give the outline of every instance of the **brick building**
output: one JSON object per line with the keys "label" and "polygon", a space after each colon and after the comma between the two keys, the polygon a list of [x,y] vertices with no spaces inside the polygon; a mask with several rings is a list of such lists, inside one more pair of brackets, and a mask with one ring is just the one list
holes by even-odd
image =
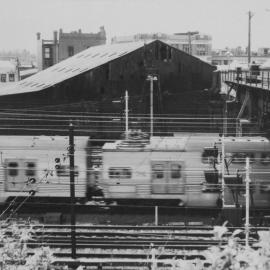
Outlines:
{"label": "brick building", "polygon": [[8,85],[12,84],[15,82],[19,81],[20,79],[19,62],[17,58],[6,58],[0,60],[0,90]]}
{"label": "brick building", "polygon": [[106,33],[103,25],[98,33],[84,33],[80,30],[68,33],[64,33],[62,29],[59,30],[59,34],[57,31],[54,31],[53,36],[53,40],[49,40],[41,39],[41,34],[37,32],[37,62],[39,71],[45,69],[78,53],[90,47],[105,44],[106,42]]}

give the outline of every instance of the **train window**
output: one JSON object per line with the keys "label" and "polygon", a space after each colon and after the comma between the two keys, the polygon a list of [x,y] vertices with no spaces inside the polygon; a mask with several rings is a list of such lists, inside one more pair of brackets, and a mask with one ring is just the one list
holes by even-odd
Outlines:
{"label": "train window", "polygon": [[246,158],[248,157],[250,158],[250,162],[254,162],[255,161],[254,157],[254,153],[242,153],[238,152],[240,153],[233,153],[232,156],[232,163],[246,163]]}
{"label": "train window", "polygon": [[123,174],[124,178],[131,178],[131,169],[129,168],[124,168],[123,170]]}
{"label": "train window", "polygon": [[127,167],[110,167],[109,170],[109,178],[114,179],[120,179],[118,178],[125,179],[130,179],[132,177],[132,173],[131,168]]}
{"label": "train window", "polygon": [[171,167],[171,178],[181,178],[181,165],[177,164],[172,164]]}
{"label": "train window", "polygon": [[262,153],[261,156],[261,160],[260,160],[262,164],[270,164],[270,153]]}
{"label": "train window", "polygon": [[35,176],[36,174],[36,164],[33,162],[26,162],[26,170],[25,172],[26,176]]}
{"label": "train window", "polygon": [[261,182],[260,185],[260,192],[263,193],[270,193],[270,186],[269,182]]}
{"label": "train window", "polygon": [[[56,172],[57,176],[62,177],[70,176],[70,166],[68,165],[56,165]],[[75,166],[74,169],[74,176],[78,176],[79,175],[78,166]]]}
{"label": "train window", "polygon": [[153,177],[156,179],[163,179],[164,177],[164,166],[160,164],[157,164],[153,166]]}
{"label": "train window", "polygon": [[18,175],[18,163],[16,162],[9,162],[8,165],[8,174],[9,176],[13,176],[14,177]]}

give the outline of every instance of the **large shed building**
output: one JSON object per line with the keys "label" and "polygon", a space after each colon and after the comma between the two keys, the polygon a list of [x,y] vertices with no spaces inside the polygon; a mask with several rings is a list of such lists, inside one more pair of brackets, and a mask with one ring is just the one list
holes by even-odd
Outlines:
{"label": "large shed building", "polygon": [[95,46],[85,50],[51,67],[2,90],[0,94],[1,109],[23,109],[27,111],[34,110],[64,113],[76,112],[93,113],[123,113],[123,106],[114,102],[122,98],[127,89],[129,96],[130,113],[137,114],[149,114],[149,93],[150,83],[147,79],[147,75],[154,75],[157,79],[154,83],[154,114],[188,113],[199,114],[208,112],[208,106],[204,99],[204,89],[211,88],[213,66],[201,60],[158,40],[148,43],[138,42]]}

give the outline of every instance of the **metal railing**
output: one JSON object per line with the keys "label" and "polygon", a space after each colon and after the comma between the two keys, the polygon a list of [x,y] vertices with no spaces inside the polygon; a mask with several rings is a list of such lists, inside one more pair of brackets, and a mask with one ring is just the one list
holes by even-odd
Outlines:
{"label": "metal railing", "polygon": [[220,71],[221,75],[221,81],[224,82],[231,82],[239,84],[246,85],[253,87],[261,88],[263,89],[270,90],[270,71],[263,71],[263,70],[255,72],[251,71],[245,71],[232,70],[228,71]]}

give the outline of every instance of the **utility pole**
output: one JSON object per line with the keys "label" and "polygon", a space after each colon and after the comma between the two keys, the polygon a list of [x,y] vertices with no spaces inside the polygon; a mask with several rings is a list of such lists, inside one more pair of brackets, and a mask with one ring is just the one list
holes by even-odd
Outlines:
{"label": "utility pole", "polygon": [[228,120],[228,103],[227,105],[228,94],[226,94],[224,100],[224,111],[223,115],[224,113],[223,124],[223,132],[224,136],[227,136],[227,132],[228,126],[227,122]]}
{"label": "utility pole", "polygon": [[69,151],[70,171],[70,196],[71,202],[70,200],[71,206],[70,205],[71,215],[71,241],[72,251],[71,249],[72,254],[72,258],[75,259],[76,257],[76,230],[75,223],[76,225],[75,210],[75,190],[74,171],[74,167],[75,169],[74,162],[74,128],[72,124],[73,123],[70,123],[69,128]]}
{"label": "utility pole", "polygon": [[221,193],[222,207],[226,206],[225,205],[225,181],[224,177],[225,173],[225,142],[224,140],[225,138],[223,133],[221,140],[221,148],[222,146],[221,153],[221,158],[222,156],[221,164],[222,168],[221,166],[222,171],[221,174]]}
{"label": "utility pole", "polygon": [[246,180],[245,178],[246,184],[246,193],[245,197],[246,201],[246,209],[245,226],[245,246],[248,247],[249,245],[249,208],[250,194],[250,190],[249,186],[250,182],[250,175],[249,161],[249,157],[247,157],[246,160]]}
{"label": "utility pole", "polygon": [[250,10],[248,13],[248,65],[250,65],[251,59],[251,20],[254,15]]}
{"label": "utility pole", "polygon": [[189,30],[188,35],[189,49],[189,54],[192,55],[192,50],[191,37],[191,33]]}
{"label": "utility pole", "polygon": [[128,137],[128,127],[129,129],[128,124],[128,112],[129,114],[128,107],[128,97],[129,99],[128,95],[128,91],[126,89],[125,94],[125,138],[127,141]]}

